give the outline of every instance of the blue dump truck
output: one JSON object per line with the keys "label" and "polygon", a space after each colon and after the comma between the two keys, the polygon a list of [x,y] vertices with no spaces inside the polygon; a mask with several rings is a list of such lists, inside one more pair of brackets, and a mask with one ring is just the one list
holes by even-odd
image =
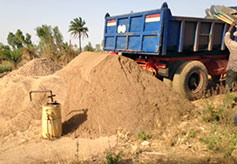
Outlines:
{"label": "blue dump truck", "polygon": [[104,51],[110,51],[130,58],[136,61],[142,67],[154,73],[155,76],[169,86],[174,88],[177,92],[192,100],[200,98],[206,91],[208,83],[208,79],[210,76],[214,80],[221,80],[226,72],[225,68],[227,64],[229,52],[224,43],[224,34],[229,30],[229,25],[221,21],[215,19],[199,18],[173,16],[167,4],[165,2],[160,9],[142,12],[125,14],[116,16],[111,16],[107,13],[105,17],[104,42]]}

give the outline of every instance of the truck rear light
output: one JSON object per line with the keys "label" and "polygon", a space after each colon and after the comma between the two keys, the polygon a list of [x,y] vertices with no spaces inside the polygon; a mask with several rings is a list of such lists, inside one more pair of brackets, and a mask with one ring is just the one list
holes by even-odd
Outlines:
{"label": "truck rear light", "polygon": [[162,69],[166,69],[167,68],[166,64],[164,64],[160,63],[157,67],[158,69],[161,68]]}

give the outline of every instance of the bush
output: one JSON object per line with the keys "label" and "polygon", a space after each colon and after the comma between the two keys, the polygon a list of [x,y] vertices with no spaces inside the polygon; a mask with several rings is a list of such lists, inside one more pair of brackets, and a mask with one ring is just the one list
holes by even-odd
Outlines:
{"label": "bush", "polygon": [[217,135],[216,131],[217,133],[217,129],[218,127],[217,122],[215,122],[211,129],[210,134],[199,139],[202,142],[206,144],[208,149],[213,151],[217,151],[222,149],[222,137],[218,135]]}
{"label": "bush", "polygon": [[190,131],[188,135],[188,138],[195,138],[196,136],[196,132],[194,131]]}
{"label": "bush", "polygon": [[8,72],[12,71],[12,67],[8,65],[2,64],[0,64],[0,73]]}
{"label": "bush", "polygon": [[203,113],[202,116],[203,120],[207,122],[217,122],[222,123],[226,125],[233,125],[233,120],[234,114],[236,111],[236,109],[234,108],[236,104],[236,98],[233,94],[229,93],[228,92],[223,102],[223,104],[216,107],[213,106],[213,105],[206,102],[206,108]]}
{"label": "bush", "polygon": [[234,124],[234,117],[236,114],[236,96],[232,93],[228,92],[223,102],[223,104],[216,107],[213,105],[207,103],[205,111],[204,111],[202,116],[203,120],[207,122],[212,123],[212,127],[209,133],[204,135],[203,137],[199,138],[199,141],[204,143],[207,147],[207,149],[212,151],[215,152],[223,153],[224,154],[224,158],[229,160],[232,159],[232,152],[236,149],[237,141],[236,124]]}
{"label": "bush", "polygon": [[122,152],[120,152],[117,154],[110,152],[106,152],[106,164],[118,164],[122,163],[122,158],[121,160],[122,156]]}
{"label": "bush", "polygon": [[150,135],[147,131],[143,130],[139,130],[138,133],[138,139],[142,140],[146,140],[150,138],[151,138],[151,133]]}

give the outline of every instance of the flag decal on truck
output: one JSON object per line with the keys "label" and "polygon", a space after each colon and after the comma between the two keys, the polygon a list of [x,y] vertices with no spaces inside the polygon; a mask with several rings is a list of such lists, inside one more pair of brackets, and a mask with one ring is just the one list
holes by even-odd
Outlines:
{"label": "flag decal on truck", "polygon": [[116,20],[115,19],[113,20],[108,20],[107,22],[107,26],[116,26]]}
{"label": "flag decal on truck", "polygon": [[152,15],[147,15],[145,21],[145,23],[156,22],[160,21],[160,14],[150,14]]}

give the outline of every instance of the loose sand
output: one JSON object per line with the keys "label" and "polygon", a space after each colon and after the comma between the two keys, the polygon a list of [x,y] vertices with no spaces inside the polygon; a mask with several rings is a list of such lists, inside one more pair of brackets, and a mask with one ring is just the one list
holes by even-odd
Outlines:
{"label": "loose sand", "polygon": [[25,133],[32,139],[40,137],[40,130],[41,108],[47,101],[46,94],[34,94],[32,103],[29,99],[29,91],[34,90],[52,90],[56,95],[56,100],[61,103],[62,107],[63,133],[65,135],[77,137],[96,137],[115,134],[118,128],[123,128],[135,133],[140,129],[150,130],[155,128],[160,127],[177,122],[185,115],[191,112],[194,107],[190,102],[166,86],[160,81],[139,66],[132,60],[122,57],[100,53],[84,52],[77,57],[62,69],[45,59],[36,59],[28,63],[18,70],[11,73],[0,80],[0,137],[12,134]]}

